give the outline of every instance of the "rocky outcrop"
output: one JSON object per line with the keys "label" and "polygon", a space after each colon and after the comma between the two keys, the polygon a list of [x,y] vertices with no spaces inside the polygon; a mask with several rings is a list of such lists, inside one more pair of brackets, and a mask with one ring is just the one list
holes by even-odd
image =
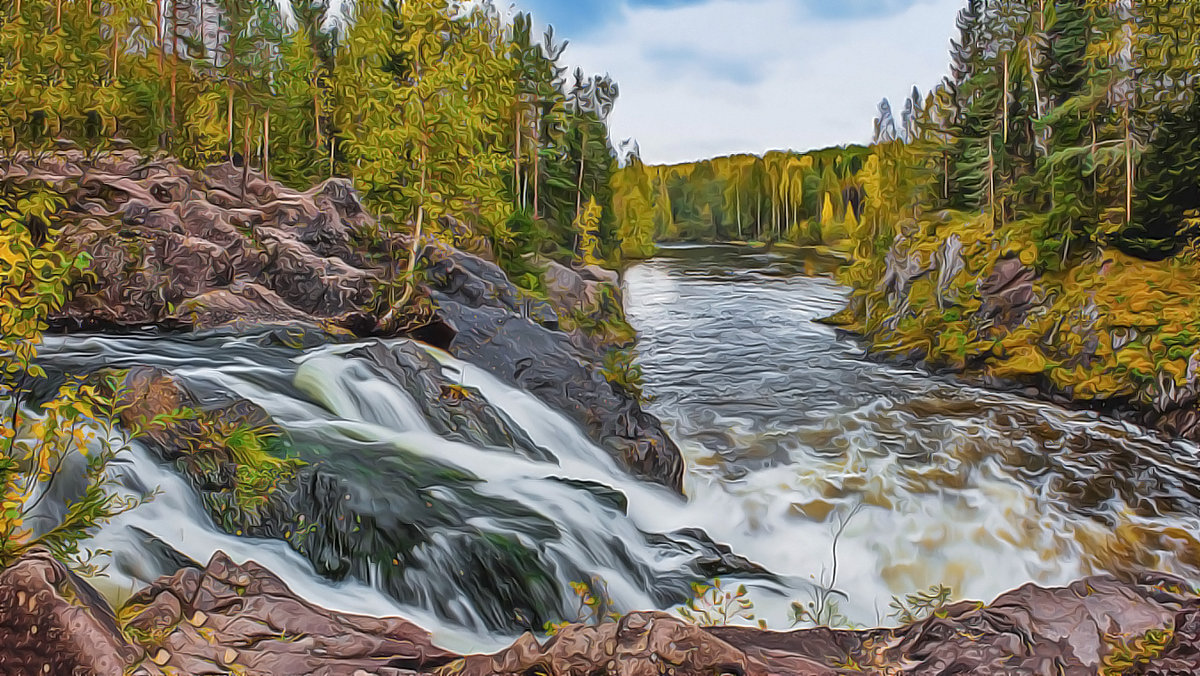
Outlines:
{"label": "rocky outcrop", "polygon": [[452,661],[453,655],[434,646],[427,632],[400,618],[377,619],[327,611],[297,598],[279,579],[253,562],[238,565],[219,552],[203,570],[188,567],[147,587],[129,600],[122,614],[128,617],[124,633],[153,663],[170,672],[193,675],[240,673],[265,675],[308,674],[323,676],[397,676],[417,670],[426,672]]}
{"label": "rocky outcrop", "polygon": [[446,347],[454,356],[484,368],[507,382],[529,392],[572,418],[615,455],[621,464],[633,474],[681,492],[684,469],[681,453],[654,417],[642,410],[638,402],[609,382],[599,368],[600,356],[558,330],[558,315],[544,302],[525,299],[494,264],[447,247],[430,245],[424,252],[429,292],[437,317],[449,328],[452,336]]}
{"label": "rocky outcrop", "polygon": [[66,675],[107,676],[123,673],[126,666],[135,663],[144,656],[144,651],[126,641],[112,610],[97,592],[43,550],[35,550],[0,573],[0,676]]}
{"label": "rocky outcrop", "polygon": [[1200,598],[1179,579],[1150,574],[1128,581],[1095,576],[1061,588],[1022,587],[986,605],[966,602],[945,607],[932,617],[897,629],[837,630],[822,628],[777,632],[745,627],[700,627],[661,612],[637,612],[597,625],[570,625],[543,641],[528,633],[497,654],[459,656],[434,646],[427,632],[400,618],[377,619],[324,610],[296,597],[279,579],[255,563],[237,564],[219,553],[203,568],[188,566],[136,593],[115,616],[95,592],[43,552],[35,552],[0,574],[0,674],[208,674],[362,676],[529,676],[533,674],[639,676],[845,676],[868,673],[896,676],[972,675],[1085,676],[1104,675],[1171,676],[1200,673]]}
{"label": "rocky outcrop", "polygon": [[935,227],[920,228],[908,220],[886,253],[874,260],[854,262],[849,278],[859,285],[846,309],[827,320],[862,336],[872,354],[959,375],[988,387],[1011,389],[1063,405],[1085,408],[1200,442],[1200,334],[1194,330],[1200,320],[1200,306],[1193,301],[1197,262],[1186,257],[1160,261],[1139,260],[1116,251],[1092,250],[1076,261],[1039,261],[1027,233],[994,234],[986,229],[960,227],[949,219]]}
{"label": "rocky outcrop", "polygon": [[50,188],[67,201],[61,245],[90,255],[89,275],[52,323],[65,328],[141,329],[149,326],[198,329],[231,324],[289,324],[298,322],[351,326],[362,324],[360,314],[371,296],[374,272],[354,250],[351,242],[372,226],[347,181],[334,178],[306,192],[296,192],[251,171],[244,186],[241,169],[226,164],[195,172],[170,159],[150,159],[130,151],[91,156],[69,150],[32,161],[9,162],[0,168],[0,180],[28,188]]}
{"label": "rocky outcrop", "polygon": [[[194,172],[172,159],[151,159],[130,151],[89,156],[77,151],[63,151],[32,160],[10,161],[0,166],[0,181],[28,188],[50,189],[64,198],[62,245],[90,256],[89,272],[65,307],[50,322],[60,330],[194,330],[232,327],[243,330],[270,325],[317,328],[331,340],[378,334],[381,329],[371,307],[380,257],[368,255],[369,244],[379,233],[347,179],[331,179],[304,193],[292,190],[253,171],[246,173],[229,163]],[[634,474],[680,491],[683,472],[683,459],[656,419],[643,411],[635,398],[607,382],[599,366],[612,341],[592,337],[563,324],[563,315],[579,310],[595,319],[621,315],[617,274],[588,265],[578,271],[548,262],[552,303],[517,288],[496,264],[442,244],[430,244],[422,255],[428,281],[419,296],[434,299],[431,315],[423,300],[412,308],[420,318],[411,335],[479,365],[570,415]],[[450,218],[442,225],[451,233],[465,228]],[[392,248],[408,248],[397,239]]]}

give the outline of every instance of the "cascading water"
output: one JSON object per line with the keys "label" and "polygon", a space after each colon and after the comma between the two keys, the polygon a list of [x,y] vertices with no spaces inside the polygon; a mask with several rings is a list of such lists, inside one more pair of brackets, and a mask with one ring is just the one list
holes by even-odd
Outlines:
{"label": "cascading water", "polygon": [[[446,647],[472,651],[494,647],[540,619],[576,613],[570,582],[604,579],[615,610],[670,607],[686,595],[688,583],[714,573],[714,549],[694,528],[776,574],[749,579],[757,613],[776,628],[787,628],[790,601],[808,602],[820,584],[835,583],[840,614],[855,624],[886,623],[890,597],[945,583],[960,597],[986,599],[1024,582],[1062,583],[1084,574],[1148,567],[1199,577],[1200,448],[1089,414],[929,377],[916,371],[862,360],[861,349],[813,321],[842,307],[846,291],[827,278],[810,276],[813,261],[684,249],[630,270],[626,294],[654,412],[662,418],[688,458],[687,500],[628,476],[574,425],[539,400],[441,352],[400,340],[296,349],[259,336],[172,338],[58,338],[47,340],[42,359],[52,369],[76,373],[142,364],[166,368],[200,398],[242,397],[260,406],[295,439],[305,461],[325,467],[342,483],[333,495],[356,520],[350,545],[306,558],[282,542],[234,537],[215,528],[191,485],[136,446],[124,473],[131,491],[160,487],[164,494],[104,528],[92,544],[114,550],[110,586],[127,589],[172,568],[172,550],[202,562],[217,550],[265,564],[303,596],[328,607],[352,612],[404,615],[431,629]],[[415,351],[436,361],[437,376],[468,390],[490,417],[470,429],[451,425],[397,373]]]}
{"label": "cascading water", "polygon": [[[518,449],[457,441],[437,435],[412,396],[396,384],[381,364],[390,350],[412,349],[404,340],[326,346],[304,351],[264,344],[255,337],[190,339],[88,337],[47,340],[42,359],[55,370],[78,373],[105,366],[149,365],[167,369],[202,399],[232,394],[258,404],[307,451],[306,461],[333,466],[357,491],[345,499],[375,504],[373,513],[405,520],[392,528],[419,531],[408,552],[397,553],[391,567],[374,560],[353,573],[358,582],[324,586],[312,566],[283,542],[237,538],[217,530],[188,482],[156,463],[137,445],[123,475],[135,494],[158,486],[161,496],[106,526],[91,544],[114,552],[109,586],[121,589],[139,585],[174,569],[171,550],[201,562],[220,549],[236,560],[257,559],[315,603],[341,610],[379,614],[402,614],[431,628],[444,644],[479,649],[481,643],[462,639],[473,633],[497,647],[521,628],[541,628],[527,616],[509,614],[527,602],[548,618],[574,617],[580,610],[569,583],[582,580],[602,587],[614,610],[671,606],[686,596],[689,582],[703,580],[704,556],[714,550],[703,538],[643,527],[639,514],[686,513],[684,501],[661,487],[640,483],[619,471],[609,456],[562,416],[528,394],[502,384],[483,371],[428,347],[443,373],[463,387],[477,391],[502,414]],[[505,552],[497,556],[489,549],[498,542]],[[692,525],[681,518],[674,529]],[[400,506],[378,506],[399,499]]]}

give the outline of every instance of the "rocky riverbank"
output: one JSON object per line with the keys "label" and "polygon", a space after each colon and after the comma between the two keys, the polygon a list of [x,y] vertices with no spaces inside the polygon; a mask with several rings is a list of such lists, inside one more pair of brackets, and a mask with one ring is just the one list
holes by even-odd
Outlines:
{"label": "rocky riverbank", "polygon": [[1129,582],[1098,576],[1061,588],[1022,587],[987,604],[964,602],[945,607],[931,618],[898,628],[855,631],[818,628],[779,632],[751,628],[695,626],[665,613],[635,613],[598,625],[569,625],[547,640],[528,633],[510,647],[492,655],[459,655],[437,648],[424,630],[400,618],[373,618],[326,611],[295,596],[278,578],[253,562],[238,565],[219,552],[204,568],[187,566],[145,588],[115,612],[85,583],[44,552],[33,552],[0,575],[0,675],[211,674],[357,676],[528,676],[532,675],[703,676],[831,676],[862,673],[917,675],[938,674],[1082,676],[1125,674],[1151,676],[1194,674],[1200,669],[1200,600],[1181,580],[1151,574]]}
{"label": "rocky riverbank", "polygon": [[[401,335],[416,338],[482,367],[569,415],[634,475],[681,491],[684,466],[679,451],[656,421],[605,367],[605,355],[631,338],[610,327],[623,324],[618,276],[593,266],[576,269],[542,260],[544,298],[517,287],[483,252],[469,253],[435,241],[420,247],[424,274],[414,298],[397,312],[402,320],[383,327],[379,319],[391,309],[379,296],[377,283],[402,267],[393,253],[408,250],[410,242],[380,230],[347,180],[331,179],[304,193],[227,163],[194,172],[171,158],[152,158],[130,151],[91,155],[72,150],[0,163],[0,182],[21,193],[46,195],[55,203],[61,250],[88,256],[89,268],[60,312],[50,319],[51,328],[65,332],[199,332],[212,330],[254,332],[273,326],[309,342]],[[467,224],[447,221],[442,227],[461,241],[475,241]]]}
{"label": "rocky riverbank", "polygon": [[842,278],[856,290],[846,310],[828,320],[864,338],[870,351],[878,356],[964,376],[989,387],[1013,389],[1062,404],[1089,408],[1191,440],[1200,440],[1200,307],[1192,287],[1200,275],[1200,262],[1190,253],[1160,261],[1139,260],[1114,249],[1097,248],[1064,270],[1036,264],[1036,250],[1024,223],[1013,223],[994,230],[974,221],[963,223],[944,213],[941,221],[919,224],[909,221],[898,226],[899,232],[884,253],[875,255],[858,251]]}

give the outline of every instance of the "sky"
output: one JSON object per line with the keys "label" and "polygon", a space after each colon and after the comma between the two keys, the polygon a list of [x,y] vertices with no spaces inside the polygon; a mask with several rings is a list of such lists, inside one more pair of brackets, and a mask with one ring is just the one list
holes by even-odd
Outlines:
{"label": "sky", "polygon": [[589,72],[610,73],[620,86],[620,98],[610,120],[614,142],[635,138],[647,163],[673,163],[743,152],[759,154],[768,150],[802,150],[869,141],[879,101],[887,96],[898,113],[914,84],[926,93],[947,73],[949,40],[955,34],[954,19],[964,0],[515,0],[515,8],[532,12],[538,25],[553,24],[558,38],[570,41],[564,60]]}

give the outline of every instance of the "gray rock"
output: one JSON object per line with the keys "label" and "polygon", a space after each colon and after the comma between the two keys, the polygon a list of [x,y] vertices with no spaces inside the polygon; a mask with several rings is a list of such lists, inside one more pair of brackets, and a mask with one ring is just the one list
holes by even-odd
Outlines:
{"label": "gray rock", "polygon": [[682,456],[657,419],[642,410],[637,402],[611,385],[596,366],[597,355],[584,350],[565,333],[554,331],[525,310],[527,304],[519,290],[510,284],[498,267],[479,258],[444,247],[428,247],[425,253],[431,273],[427,282],[438,319],[455,333],[447,348],[455,356],[483,368],[507,382],[529,392],[574,420],[633,474],[681,492],[684,469]]}

